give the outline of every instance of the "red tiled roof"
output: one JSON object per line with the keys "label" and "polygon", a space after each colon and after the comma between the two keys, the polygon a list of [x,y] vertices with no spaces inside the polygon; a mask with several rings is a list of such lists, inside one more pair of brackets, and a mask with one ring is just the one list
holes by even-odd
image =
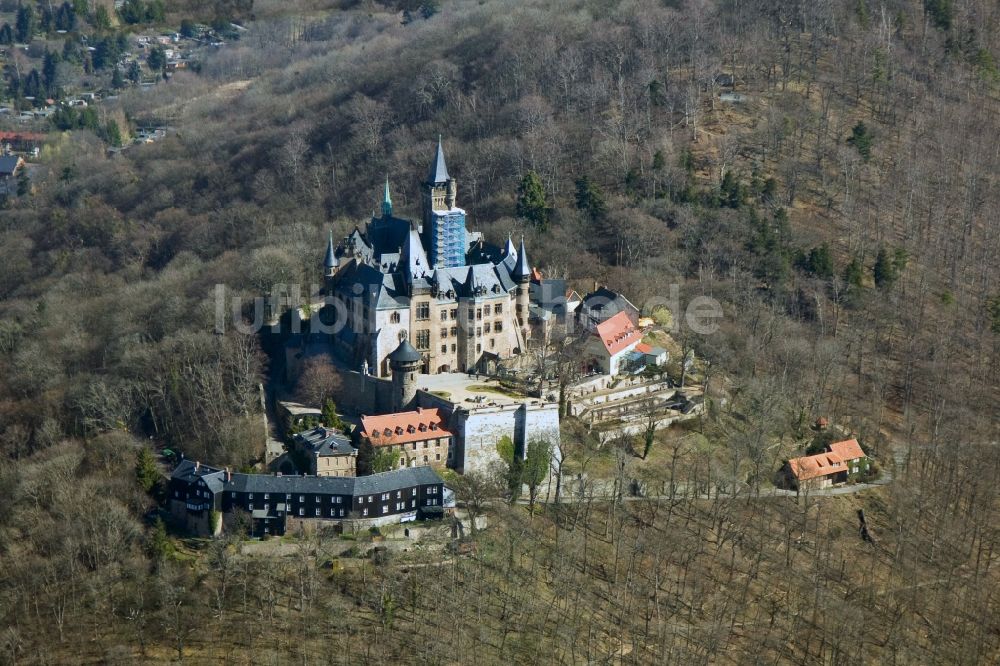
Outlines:
{"label": "red tiled roof", "polygon": [[369,439],[374,446],[399,444],[452,435],[445,427],[439,408],[425,409],[418,408],[418,410],[374,416],[361,416],[360,435]]}
{"label": "red tiled roof", "polygon": [[635,350],[644,354],[651,353],[652,349],[648,344],[644,343],[640,343],[636,345]]}
{"label": "red tiled roof", "polygon": [[6,141],[10,140],[17,141],[41,141],[46,138],[46,134],[27,132],[0,131],[0,141]]}
{"label": "red tiled roof", "polygon": [[802,481],[847,471],[846,465],[843,459],[835,453],[829,452],[814,455],[790,459],[788,463],[793,474],[798,480]]}
{"label": "red tiled roof", "polygon": [[846,461],[855,459],[865,457],[866,455],[856,439],[850,439],[829,444],[829,448],[831,452],[839,456],[842,460]]}
{"label": "red tiled roof", "polygon": [[622,311],[597,325],[595,334],[599,337],[610,355],[620,352],[641,339],[641,333],[634,326],[626,312]]}

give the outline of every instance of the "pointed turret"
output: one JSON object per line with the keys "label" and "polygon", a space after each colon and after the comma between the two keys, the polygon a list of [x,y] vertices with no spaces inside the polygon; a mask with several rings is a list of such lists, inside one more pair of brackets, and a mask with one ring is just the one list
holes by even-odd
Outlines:
{"label": "pointed turret", "polygon": [[408,233],[401,248],[399,258],[399,266],[409,278],[421,277],[427,273],[430,268],[428,265],[426,256],[418,234],[415,230],[411,229]]}
{"label": "pointed turret", "polygon": [[465,285],[468,296],[475,297],[480,289],[481,286],[478,281],[477,278],[474,265],[470,265],[468,268],[466,283]]}
{"label": "pointed turret", "polygon": [[448,175],[440,134],[436,154],[429,170],[427,184],[441,184],[445,183],[450,179]]}
{"label": "pointed turret", "polygon": [[517,318],[522,330],[523,339],[527,342],[531,336],[529,321],[531,267],[526,254],[524,239],[522,235],[515,265],[512,271],[512,278],[518,283],[516,296],[515,307]]}
{"label": "pointed turret", "polygon": [[522,234],[519,248],[517,252],[517,260],[514,268],[512,272],[512,277],[519,282],[529,282],[531,278],[531,267],[528,261],[525,249],[524,238]]}
{"label": "pointed turret", "polygon": [[328,244],[324,260],[324,271],[326,276],[332,276],[339,262],[336,256],[333,240],[332,230],[331,229],[329,236]]}
{"label": "pointed turret", "polygon": [[389,218],[392,214],[392,202],[390,193],[388,176],[386,177],[383,196],[382,207],[382,213],[384,218]]}
{"label": "pointed turret", "polygon": [[505,247],[504,253],[504,257],[516,256],[516,251],[513,243],[510,234],[508,236],[508,240]]}

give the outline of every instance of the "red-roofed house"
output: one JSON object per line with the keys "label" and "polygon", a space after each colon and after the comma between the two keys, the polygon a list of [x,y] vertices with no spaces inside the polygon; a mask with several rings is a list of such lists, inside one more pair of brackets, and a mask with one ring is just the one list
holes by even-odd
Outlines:
{"label": "red-roofed house", "polygon": [[844,461],[848,468],[848,472],[851,477],[869,472],[870,462],[866,454],[859,444],[856,438],[832,443],[828,447],[830,452],[837,455]]}
{"label": "red-roofed house", "polygon": [[419,408],[413,411],[400,412],[374,416],[362,416],[360,428],[356,431],[360,440],[370,442],[375,449],[398,447],[401,454],[399,467],[411,467],[425,465],[439,465],[444,466],[447,462],[452,441],[452,433],[446,429],[443,417],[437,408]]}
{"label": "red-roofed house", "polygon": [[829,487],[846,482],[848,477],[848,466],[840,456],[831,452],[824,452],[814,455],[801,457],[788,460],[785,470],[786,475],[792,486],[800,490],[808,488],[816,489]]}
{"label": "red-roofed house", "polygon": [[595,331],[588,340],[585,349],[587,354],[592,360],[592,365],[599,367],[603,373],[611,375],[618,374],[621,368],[621,361],[634,351],[637,346],[641,343],[642,335],[626,312],[620,312],[610,318],[596,325]]}

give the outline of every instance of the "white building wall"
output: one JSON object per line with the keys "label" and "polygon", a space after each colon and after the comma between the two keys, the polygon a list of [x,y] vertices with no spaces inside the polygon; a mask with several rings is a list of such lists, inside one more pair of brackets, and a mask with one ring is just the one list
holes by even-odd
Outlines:
{"label": "white building wall", "polygon": [[[371,351],[372,356],[369,360],[369,372],[374,375],[387,378],[391,374],[385,366],[385,360],[388,355],[397,348],[400,342],[400,333],[405,332],[409,335],[410,325],[409,308],[396,310],[379,310],[375,312],[376,342]],[[392,313],[398,313],[400,318],[398,323],[391,323],[391,317]]]}
{"label": "white building wall", "polygon": [[536,405],[527,404],[465,410],[458,413],[455,421],[458,456],[454,465],[462,471],[484,469],[499,459],[497,445],[503,436],[508,436],[514,442],[516,449],[525,453],[528,441],[534,438],[544,438],[553,443],[553,455],[557,461],[562,458],[559,446],[559,421],[558,406],[555,402]]}

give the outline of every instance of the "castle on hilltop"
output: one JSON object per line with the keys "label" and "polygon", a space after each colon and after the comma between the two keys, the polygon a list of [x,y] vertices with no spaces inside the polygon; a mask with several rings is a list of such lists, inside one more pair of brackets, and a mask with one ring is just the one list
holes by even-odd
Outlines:
{"label": "castle on hilltop", "polygon": [[480,233],[466,230],[466,212],[457,206],[457,182],[448,171],[440,139],[426,179],[422,184],[422,215],[419,224],[394,215],[388,180],[385,184],[380,216],[373,216],[362,233],[357,227],[335,247],[331,233],[324,260],[324,290],[342,324],[332,338],[335,352],[361,371],[380,377],[391,376],[390,355],[406,339],[419,356],[419,371],[427,374],[492,370],[502,361],[524,352],[531,334],[529,315],[532,273],[522,238],[518,249],[509,237],[504,248],[487,244]]}

